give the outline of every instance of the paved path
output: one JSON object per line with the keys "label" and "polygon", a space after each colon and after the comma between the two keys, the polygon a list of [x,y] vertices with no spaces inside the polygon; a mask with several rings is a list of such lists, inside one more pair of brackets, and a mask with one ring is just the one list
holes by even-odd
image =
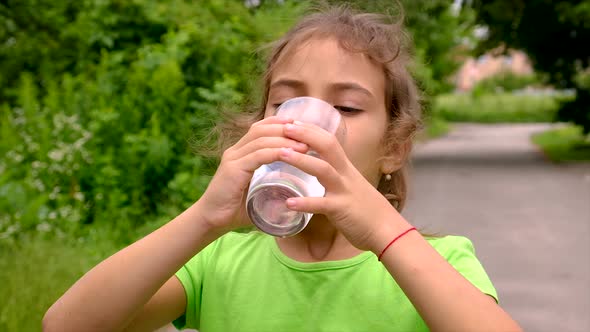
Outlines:
{"label": "paved path", "polygon": [[417,146],[414,153],[411,192],[407,206],[403,213],[411,222],[432,232],[467,235],[474,243],[477,253],[498,290],[501,304],[528,332],[590,332],[590,164],[555,165],[548,162],[528,140],[531,134],[548,128],[545,124],[523,125],[479,125],[463,124],[455,126],[450,135]]}

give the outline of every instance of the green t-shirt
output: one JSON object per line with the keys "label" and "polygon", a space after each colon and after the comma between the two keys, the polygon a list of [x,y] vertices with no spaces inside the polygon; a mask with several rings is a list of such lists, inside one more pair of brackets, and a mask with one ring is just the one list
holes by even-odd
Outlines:
{"label": "green t-shirt", "polygon": [[[187,299],[186,313],[173,323],[178,328],[195,328],[202,332],[223,331],[289,332],[320,331],[429,331],[426,325],[404,293],[374,254],[368,251],[347,260],[304,263],[293,260],[282,253],[273,237],[259,232],[245,233],[228,233],[211,244],[187,263],[176,275],[185,288]],[[427,240],[452,266],[483,292],[497,298],[495,289],[475,255],[472,243],[464,237],[448,236]]]}

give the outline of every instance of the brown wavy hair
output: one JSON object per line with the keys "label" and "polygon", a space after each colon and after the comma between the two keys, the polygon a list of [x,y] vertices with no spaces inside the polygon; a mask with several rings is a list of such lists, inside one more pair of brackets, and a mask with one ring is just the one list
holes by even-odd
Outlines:
{"label": "brown wavy hair", "polygon": [[417,86],[408,69],[411,64],[410,47],[411,43],[403,28],[402,20],[395,21],[389,16],[377,14],[359,13],[347,6],[318,8],[303,18],[281,38],[267,47],[270,51],[263,77],[264,81],[264,92],[260,104],[250,112],[242,113],[224,113],[223,119],[216,127],[214,132],[217,139],[217,156],[238,141],[249,129],[253,123],[264,118],[271,78],[280,56],[293,50],[311,38],[335,38],[342,48],[350,52],[363,53],[383,69],[386,80],[385,103],[389,118],[389,124],[382,141],[387,154],[395,154],[400,157],[401,168],[392,173],[388,182],[383,175],[377,188],[399,212],[406,202],[407,192],[406,171],[413,138],[422,125],[420,95]]}

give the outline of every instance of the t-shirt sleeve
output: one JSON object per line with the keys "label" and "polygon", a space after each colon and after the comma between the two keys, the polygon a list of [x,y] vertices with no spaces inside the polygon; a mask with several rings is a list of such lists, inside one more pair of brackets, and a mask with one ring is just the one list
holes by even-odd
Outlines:
{"label": "t-shirt sleeve", "polygon": [[185,313],[172,322],[175,327],[180,330],[185,328],[198,329],[200,325],[200,321],[202,286],[203,278],[208,259],[217,243],[214,242],[208,246],[188,261],[175,275],[184,287],[186,298],[186,308]]}
{"label": "t-shirt sleeve", "polygon": [[471,241],[465,237],[457,236],[448,236],[435,240],[432,244],[439,253],[462,275],[476,287],[486,294],[494,298],[498,303],[498,296],[496,290],[482,265],[476,256],[474,247]]}

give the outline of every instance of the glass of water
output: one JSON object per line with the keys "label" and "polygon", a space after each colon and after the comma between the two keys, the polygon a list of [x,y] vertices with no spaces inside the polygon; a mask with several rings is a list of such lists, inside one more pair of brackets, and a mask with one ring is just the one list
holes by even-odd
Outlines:
{"label": "glass of water", "polygon": [[[248,215],[256,227],[262,231],[275,236],[284,237],[295,235],[305,228],[312,217],[311,213],[298,212],[288,209],[285,201],[291,197],[324,197],[325,189],[315,177],[304,172],[295,167],[280,161],[260,166],[254,173],[249,188],[246,201]],[[314,124],[335,135],[342,145],[346,135],[346,128],[339,111],[323,100],[310,97],[297,97],[286,101],[278,108],[275,115],[290,118],[300,122]],[[310,150],[307,154],[318,156],[315,152]]]}

